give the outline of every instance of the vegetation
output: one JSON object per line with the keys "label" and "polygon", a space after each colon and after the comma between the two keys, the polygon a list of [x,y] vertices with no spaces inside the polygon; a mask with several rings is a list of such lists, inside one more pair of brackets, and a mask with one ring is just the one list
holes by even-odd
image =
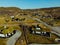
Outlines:
{"label": "vegetation", "polygon": [[[15,7],[7,7],[7,8],[2,7],[0,8],[0,31],[5,34],[7,33],[11,33],[13,30],[20,30],[22,33],[21,37],[17,40],[16,45],[25,45],[29,43],[41,43],[41,44],[44,44],[45,43],[45,44],[50,44],[51,43],[52,44],[52,43],[56,43],[57,44],[58,42],[53,41],[55,40],[56,38],[60,38],[57,35],[51,33],[51,37],[45,37],[45,36],[41,36],[41,35],[35,35],[35,34],[32,34],[29,31],[28,27],[33,25],[36,26],[37,24],[39,24],[39,26],[42,28],[42,30],[44,32],[46,31],[46,32],[51,32],[51,29],[43,24],[38,22],[38,21],[32,19],[32,18],[37,18],[48,24],[53,26],[60,26],[60,20],[59,20],[60,19],[60,7],[56,7],[56,8],[44,8],[44,9],[20,9]],[[5,39],[4,38],[0,38],[0,45],[6,45],[6,43],[8,39],[7,38]],[[23,29],[23,25],[26,26],[25,33]],[[4,28],[5,25],[7,28]],[[31,17],[30,19],[29,16]],[[11,17],[13,17],[12,19]],[[20,25],[20,26],[19,26]],[[27,25],[27,26],[26,25]]]}

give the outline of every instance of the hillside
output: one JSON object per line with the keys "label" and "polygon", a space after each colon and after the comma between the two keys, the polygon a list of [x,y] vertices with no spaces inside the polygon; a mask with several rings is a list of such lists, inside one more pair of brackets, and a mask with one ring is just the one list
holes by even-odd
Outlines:
{"label": "hillside", "polygon": [[21,11],[22,10],[16,7],[0,7],[0,15],[16,15],[17,13]]}
{"label": "hillside", "polygon": [[[60,44],[60,41],[59,43],[60,40],[55,40],[58,39],[60,39],[60,29],[59,31],[60,27],[57,26],[60,26],[60,7],[47,8],[35,9],[22,9],[15,7],[0,7],[0,33],[3,33],[4,34],[4,38],[0,36],[0,41],[1,45],[6,45],[6,44],[8,41],[7,40],[11,41],[9,43],[13,40],[9,40],[10,38],[9,36],[13,37],[15,35],[11,35],[14,33],[11,32],[15,32],[13,31],[17,30],[15,31],[19,30],[21,32],[21,36],[17,38],[19,39],[17,40],[16,40],[17,36],[16,38],[11,38],[14,39],[17,41],[13,44],[18,45],[27,45],[31,43],[46,44],[54,44],[52,43],[56,44]],[[7,33],[8,39],[6,36]],[[17,32],[15,33],[14,34],[19,33]]]}
{"label": "hillside", "polygon": [[59,18],[60,16],[60,7],[54,7],[50,8],[46,8],[36,9],[25,9],[24,11],[32,13],[34,13],[34,12],[39,14],[42,15],[50,15],[54,17],[55,18]]}
{"label": "hillside", "polygon": [[7,7],[3,8],[5,7],[0,7],[0,15],[6,15],[4,14],[11,15],[17,15],[19,13],[25,13],[34,15],[34,13],[36,13],[42,15],[50,15],[54,17],[55,18],[59,18],[60,16],[60,7],[47,8],[35,9],[20,9],[16,7]]}

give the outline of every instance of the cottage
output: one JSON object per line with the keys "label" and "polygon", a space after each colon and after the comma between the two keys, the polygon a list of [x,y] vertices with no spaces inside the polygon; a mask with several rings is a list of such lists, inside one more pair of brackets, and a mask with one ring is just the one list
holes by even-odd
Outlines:
{"label": "cottage", "polygon": [[50,37],[50,32],[40,32],[36,31],[35,34],[43,36]]}
{"label": "cottage", "polygon": [[41,30],[41,26],[40,28],[39,24],[37,24],[36,29],[37,30]]}
{"label": "cottage", "polygon": [[4,35],[3,33],[0,33],[0,38],[6,38],[10,37],[16,33],[16,31],[15,29],[12,33],[8,33]]}
{"label": "cottage", "polygon": [[37,31],[36,30],[35,34],[41,34],[41,32]]}
{"label": "cottage", "polygon": [[42,29],[37,27],[36,30],[40,30]]}
{"label": "cottage", "polygon": [[5,37],[5,35],[4,34],[0,34],[0,37]]}
{"label": "cottage", "polygon": [[14,16],[11,16],[11,18],[14,18]]}
{"label": "cottage", "polygon": [[40,26],[39,25],[35,26],[33,24],[31,28],[30,26],[29,29],[30,33],[33,33],[37,31],[37,30],[41,30]]}

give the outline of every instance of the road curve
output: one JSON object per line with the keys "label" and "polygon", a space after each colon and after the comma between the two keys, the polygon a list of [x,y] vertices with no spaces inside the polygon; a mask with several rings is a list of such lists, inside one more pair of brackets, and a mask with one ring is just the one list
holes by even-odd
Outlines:
{"label": "road curve", "polygon": [[7,43],[7,45],[15,45],[16,42],[21,35],[22,33],[21,32],[17,30],[16,32],[12,37],[8,38]]}

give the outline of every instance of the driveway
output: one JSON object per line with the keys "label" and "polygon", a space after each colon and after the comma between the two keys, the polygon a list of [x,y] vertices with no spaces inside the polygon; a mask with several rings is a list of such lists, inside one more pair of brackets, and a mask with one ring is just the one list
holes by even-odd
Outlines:
{"label": "driveway", "polygon": [[21,32],[17,30],[16,32],[12,37],[8,38],[7,45],[15,45],[16,42],[21,35]]}

